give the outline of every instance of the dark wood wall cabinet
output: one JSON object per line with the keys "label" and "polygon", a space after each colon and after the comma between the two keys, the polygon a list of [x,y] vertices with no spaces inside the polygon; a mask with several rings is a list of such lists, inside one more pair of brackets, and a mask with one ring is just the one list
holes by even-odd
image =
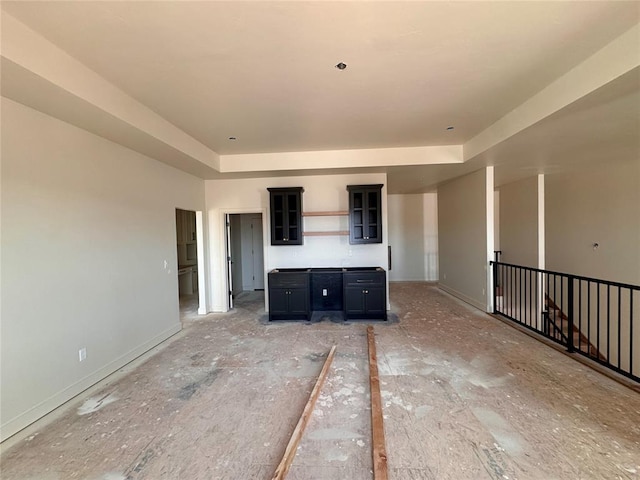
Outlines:
{"label": "dark wood wall cabinet", "polygon": [[268,274],[269,320],[311,320],[314,311],[331,311],[342,314],[343,320],[387,320],[386,271],[379,267],[347,267],[345,268],[288,268],[271,270]]}
{"label": "dark wood wall cabinet", "polygon": [[268,188],[270,195],[271,245],[303,245],[302,224],[302,199],[303,187],[290,187],[288,188]]}
{"label": "dark wood wall cabinet", "polygon": [[349,193],[349,225],[350,231],[349,240],[351,244],[382,243],[382,233],[381,194],[382,184],[374,185],[350,185],[346,187]]}

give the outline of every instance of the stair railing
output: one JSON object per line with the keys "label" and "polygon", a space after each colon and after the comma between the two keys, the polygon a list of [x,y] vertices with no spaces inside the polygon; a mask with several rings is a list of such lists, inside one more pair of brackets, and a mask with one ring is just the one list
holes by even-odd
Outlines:
{"label": "stair railing", "polygon": [[640,286],[598,279],[494,261],[491,264],[494,286],[494,313],[501,315],[564,346],[568,352],[583,355],[640,383],[640,359],[639,344],[640,315],[634,307],[640,300]]}

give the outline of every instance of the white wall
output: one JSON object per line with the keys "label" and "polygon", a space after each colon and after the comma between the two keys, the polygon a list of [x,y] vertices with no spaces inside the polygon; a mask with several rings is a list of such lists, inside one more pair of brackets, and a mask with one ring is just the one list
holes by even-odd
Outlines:
{"label": "white wall", "polygon": [[500,186],[500,243],[502,252],[501,261],[504,262],[536,268],[538,264],[538,176]]}
{"label": "white wall", "polygon": [[483,310],[487,308],[487,288],[488,261],[493,249],[493,223],[488,230],[488,220],[493,218],[493,176],[490,167],[458,178],[439,187],[438,192],[438,224],[439,280],[441,288]]}
{"label": "white wall", "polygon": [[434,281],[438,280],[437,263],[437,193],[427,193],[429,194],[388,195],[389,223],[389,244],[392,250],[392,269],[389,273],[389,281]]}
{"label": "white wall", "polygon": [[[264,264],[265,272],[278,267],[382,266],[387,269],[387,244],[388,240],[386,186],[382,190],[383,244],[350,245],[347,236],[305,237],[303,246],[271,246],[269,230],[269,197],[267,187],[304,187],[303,211],[336,211],[348,209],[348,193],[345,186],[353,184],[386,184],[386,174],[363,174],[358,175],[335,175],[229,180],[210,180],[205,182],[206,201],[210,232],[210,266],[212,274],[211,298],[214,311],[226,311],[224,264],[224,236],[222,230],[224,213],[263,212],[263,241],[265,248]],[[346,230],[346,217],[304,217],[304,230]]]}
{"label": "white wall", "polygon": [[[547,268],[551,270],[639,285],[640,280],[640,160],[626,163],[608,163],[567,174],[546,175],[546,236]],[[600,244],[597,249],[592,248],[594,243]]]}
{"label": "white wall", "polygon": [[[204,182],[144,156],[7,99],[2,99],[2,238],[1,411],[3,439],[31,423],[179,330],[175,209],[204,210]],[[87,360],[78,362],[78,349],[87,348]]]}

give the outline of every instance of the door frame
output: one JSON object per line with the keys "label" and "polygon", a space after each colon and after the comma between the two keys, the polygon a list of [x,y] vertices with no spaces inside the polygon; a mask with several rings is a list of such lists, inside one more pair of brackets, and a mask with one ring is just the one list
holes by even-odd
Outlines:
{"label": "door frame", "polygon": [[[264,284],[267,285],[268,247],[267,241],[270,237],[264,233],[268,227],[267,208],[222,208],[220,211],[220,220],[222,228],[220,228],[220,256],[222,269],[224,273],[224,284],[223,295],[224,299],[223,306],[223,311],[226,312],[230,310],[230,299],[228,293],[231,287],[227,273],[228,264],[227,259],[228,254],[227,245],[227,232],[226,221],[227,215],[238,214],[261,214],[262,218],[263,236],[263,246]],[[265,294],[265,311],[268,311],[268,295]]]}
{"label": "door frame", "polygon": [[234,305],[233,283],[232,250],[231,227],[231,214],[226,214],[224,218],[225,242],[225,258],[227,287],[226,292],[227,306],[228,310],[233,309]]}
{"label": "door frame", "polygon": [[204,214],[202,210],[196,210],[196,243],[197,257],[198,279],[198,294],[199,300],[198,315],[206,315],[208,311],[206,299],[207,293],[207,289],[205,265],[205,233]]}
{"label": "door frame", "polygon": [[[207,265],[207,260],[205,257],[205,228],[204,211],[181,206],[174,206],[173,211],[181,210],[195,213],[196,243],[198,289],[198,309],[197,311],[199,315],[205,315],[208,313],[207,300],[207,288],[208,288],[206,267]],[[174,225],[176,239],[177,237],[177,217]],[[177,268],[179,259],[176,255],[176,270]]]}

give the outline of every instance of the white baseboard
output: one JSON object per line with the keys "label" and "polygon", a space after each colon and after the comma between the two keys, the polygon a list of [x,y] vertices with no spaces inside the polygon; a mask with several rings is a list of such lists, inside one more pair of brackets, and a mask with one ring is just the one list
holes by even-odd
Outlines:
{"label": "white baseboard", "polygon": [[441,283],[439,283],[438,286],[439,288],[457,298],[479,309],[484,312],[487,312],[487,306],[483,303],[464,294],[452,288]]}
{"label": "white baseboard", "polygon": [[122,355],[90,374],[65,388],[22,413],[4,423],[0,427],[0,441],[3,442],[30,425],[48,415],[75,397],[143,354],[177,333],[182,329],[181,324],[177,324],[157,335],[148,341]]}

